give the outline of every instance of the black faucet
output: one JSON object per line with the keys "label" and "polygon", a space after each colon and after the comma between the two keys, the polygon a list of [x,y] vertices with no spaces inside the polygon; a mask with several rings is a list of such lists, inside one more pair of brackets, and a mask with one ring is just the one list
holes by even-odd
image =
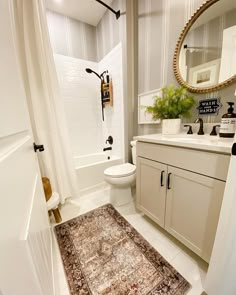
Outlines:
{"label": "black faucet", "polygon": [[184,125],[184,127],[189,127],[187,134],[193,134],[192,127],[191,125]]}
{"label": "black faucet", "polygon": [[215,127],[214,125],[210,134],[212,136],[216,136],[217,135],[216,128],[222,126],[220,125],[215,125]]}
{"label": "black faucet", "polygon": [[103,148],[103,151],[112,150],[112,147],[106,147],[108,148]]}
{"label": "black faucet", "polygon": [[106,143],[109,143],[111,146],[113,143],[113,137],[112,136],[108,136],[108,140],[107,138]]}
{"label": "black faucet", "polygon": [[200,135],[204,135],[203,124],[203,120],[200,118],[199,118],[193,123],[200,123],[200,125],[199,130],[197,134]]}

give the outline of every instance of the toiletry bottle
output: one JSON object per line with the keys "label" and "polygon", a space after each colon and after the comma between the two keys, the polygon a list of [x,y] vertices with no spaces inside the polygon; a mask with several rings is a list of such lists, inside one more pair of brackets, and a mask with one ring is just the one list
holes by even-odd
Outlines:
{"label": "toiletry bottle", "polygon": [[232,111],[234,111],[233,105],[235,104],[232,102],[228,102],[229,106],[230,106],[228,109],[228,113],[227,113],[222,116],[220,129],[219,136],[222,137],[234,137],[236,124],[236,114]]}

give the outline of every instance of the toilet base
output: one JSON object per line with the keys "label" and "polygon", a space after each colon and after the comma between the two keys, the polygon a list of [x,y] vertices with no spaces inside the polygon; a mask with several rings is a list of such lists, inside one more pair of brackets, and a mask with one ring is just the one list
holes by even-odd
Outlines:
{"label": "toilet base", "polygon": [[110,194],[110,202],[115,206],[121,206],[130,203],[133,199],[132,197],[131,186],[125,187],[116,187],[111,185]]}

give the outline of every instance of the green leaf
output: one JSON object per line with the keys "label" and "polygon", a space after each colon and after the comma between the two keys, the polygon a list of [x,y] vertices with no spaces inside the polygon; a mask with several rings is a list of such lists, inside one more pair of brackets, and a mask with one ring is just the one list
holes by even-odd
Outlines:
{"label": "green leaf", "polygon": [[151,114],[154,120],[161,119],[173,119],[181,117],[189,117],[191,114],[191,110],[193,106],[194,106],[196,102],[193,96],[188,93],[186,88],[182,87],[176,88],[172,85],[168,87],[164,87],[162,90],[162,97],[155,96],[153,97],[154,101],[152,106],[147,106],[145,111]]}

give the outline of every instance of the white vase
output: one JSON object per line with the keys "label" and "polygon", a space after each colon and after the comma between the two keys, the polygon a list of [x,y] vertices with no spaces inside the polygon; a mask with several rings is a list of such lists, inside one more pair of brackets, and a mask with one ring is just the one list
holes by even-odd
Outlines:
{"label": "white vase", "polygon": [[162,134],[167,135],[172,135],[179,134],[181,130],[181,119],[179,118],[177,119],[163,119],[162,122]]}

